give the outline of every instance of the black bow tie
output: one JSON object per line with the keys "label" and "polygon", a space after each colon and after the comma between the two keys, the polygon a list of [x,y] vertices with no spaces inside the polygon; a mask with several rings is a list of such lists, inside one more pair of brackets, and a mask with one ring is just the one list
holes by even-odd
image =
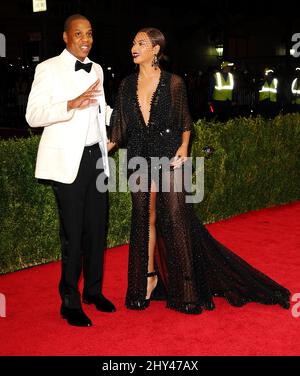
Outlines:
{"label": "black bow tie", "polygon": [[81,62],[78,59],[75,64],[75,71],[77,71],[81,69],[84,69],[88,74],[91,70],[92,66],[92,62],[88,63],[85,64]]}

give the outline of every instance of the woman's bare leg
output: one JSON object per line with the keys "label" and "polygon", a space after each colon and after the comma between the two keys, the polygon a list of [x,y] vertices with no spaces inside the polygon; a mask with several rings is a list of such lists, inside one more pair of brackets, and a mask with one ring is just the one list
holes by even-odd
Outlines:
{"label": "woman's bare leg", "polygon": [[[156,197],[157,193],[155,190],[155,186],[153,182],[151,186],[150,201],[150,207],[149,230],[149,235],[148,258],[148,272],[152,272],[155,271],[154,266],[154,256],[156,241]],[[157,281],[157,276],[147,277],[147,294],[146,299],[150,298],[151,292],[155,288]]]}

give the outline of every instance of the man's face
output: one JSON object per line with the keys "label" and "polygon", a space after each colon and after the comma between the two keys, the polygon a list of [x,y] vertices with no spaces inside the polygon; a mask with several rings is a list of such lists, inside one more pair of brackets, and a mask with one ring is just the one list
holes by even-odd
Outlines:
{"label": "man's face", "polygon": [[63,38],[66,45],[67,50],[77,58],[78,60],[83,61],[88,55],[91,49],[93,43],[92,28],[90,22],[86,20],[82,19],[76,19],[71,22],[68,30],[63,33]]}

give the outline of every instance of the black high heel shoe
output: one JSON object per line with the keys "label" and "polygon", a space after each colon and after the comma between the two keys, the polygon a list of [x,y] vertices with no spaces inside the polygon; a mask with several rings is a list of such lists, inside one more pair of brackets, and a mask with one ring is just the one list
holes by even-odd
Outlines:
{"label": "black high heel shoe", "polygon": [[[150,296],[147,300],[147,298],[145,298],[144,307],[147,308],[149,307],[151,299],[151,295],[155,288],[156,288],[158,280],[158,276],[156,279],[156,281],[155,285],[151,292]],[[152,272],[148,272],[147,274],[147,278],[157,276],[157,273],[156,271]]]}
{"label": "black high heel shoe", "polygon": [[204,307],[206,310],[210,310],[211,311],[215,309],[215,305],[213,301],[211,300],[209,301],[208,301],[204,303]]}

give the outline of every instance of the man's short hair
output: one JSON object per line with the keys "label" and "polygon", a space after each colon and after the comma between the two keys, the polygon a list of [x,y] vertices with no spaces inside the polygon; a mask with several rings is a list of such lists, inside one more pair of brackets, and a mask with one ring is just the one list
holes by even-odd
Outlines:
{"label": "man's short hair", "polygon": [[74,14],[70,16],[65,20],[64,25],[64,31],[68,31],[72,22],[73,21],[79,19],[80,19],[84,20],[89,21],[86,17],[80,14]]}

